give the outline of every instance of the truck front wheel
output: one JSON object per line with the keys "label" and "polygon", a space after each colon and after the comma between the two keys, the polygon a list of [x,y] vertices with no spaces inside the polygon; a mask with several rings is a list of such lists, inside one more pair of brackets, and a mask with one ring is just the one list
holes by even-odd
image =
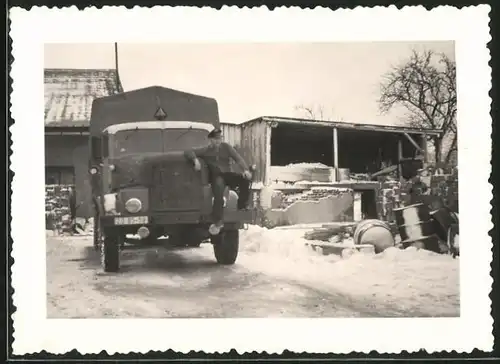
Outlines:
{"label": "truck front wheel", "polygon": [[238,255],[239,245],[239,230],[223,230],[217,235],[212,236],[211,239],[214,249],[215,258],[219,264],[228,265],[234,264],[236,260]]}
{"label": "truck front wheel", "polygon": [[105,272],[118,272],[120,267],[120,248],[123,242],[123,237],[115,232],[109,231],[105,231],[102,238],[101,251],[101,264]]}

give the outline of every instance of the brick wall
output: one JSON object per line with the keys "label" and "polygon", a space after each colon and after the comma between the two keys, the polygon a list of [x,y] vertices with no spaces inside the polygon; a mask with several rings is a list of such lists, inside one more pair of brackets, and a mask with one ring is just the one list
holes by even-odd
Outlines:
{"label": "brick wall", "polygon": [[351,221],[353,218],[353,204],[354,198],[352,189],[330,187],[314,187],[308,190],[297,192],[275,191],[271,203],[272,208],[264,212],[265,218],[264,226],[271,227],[281,225],[289,225],[305,223],[316,223],[338,221]]}

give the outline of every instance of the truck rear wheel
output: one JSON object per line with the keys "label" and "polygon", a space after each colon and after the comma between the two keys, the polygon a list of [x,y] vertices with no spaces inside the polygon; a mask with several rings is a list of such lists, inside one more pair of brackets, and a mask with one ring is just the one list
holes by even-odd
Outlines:
{"label": "truck rear wheel", "polygon": [[124,239],[118,234],[109,232],[105,232],[102,239],[101,250],[101,264],[103,268],[104,272],[118,272],[120,267],[120,248],[122,244]]}
{"label": "truck rear wheel", "polygon": [[239,245],[239,230],[225,230],[216,235],[211,237],[211,241],[213,245],[214,249],[215,258],[219,264],[228,265],[234,264],[236,260],[238,255]]}

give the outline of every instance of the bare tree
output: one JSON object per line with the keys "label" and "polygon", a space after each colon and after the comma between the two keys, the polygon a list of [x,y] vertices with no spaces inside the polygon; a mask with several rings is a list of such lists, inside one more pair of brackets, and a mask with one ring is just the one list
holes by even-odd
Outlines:
{"label": "bare tree", "polygon": [[[457,148],[457,137],[456,116],[457,108],[456,85],[456,63],[444,54],[436,54],[430,50],[420,53],[414,50],[410,58],[400,65],[392,67],[391,71],[385,74],[381,83],[381,95],[379,99],[379,107],[382,113],[386,113],[396,106],[403,106],[407,111],[407,119],[412,126],[424,128],[442,129],[442,135],[428,137],[435,149],[435,161],[448,163],[452,154]],[[452,141],[444,156],[442,155],[443,143],[443,138],[451,136]]]}
{"label": "bare tree", "polygon": [[305,117],[312,120],[324,120],[324,111],[322,106],[317,107],[301,105],[295,106],[295,110],[301,114]]}
{"label": "bare tree", "polygon": [[343,121],[343,118],[336,119],[332,117],[333,113],[333,108],[329,113],[325,112],[325,108],[321,105],[315,106],[311,106],[299,105],[295,107],[295,111],[299,113],[303,117],[313,120],[320,121]]}

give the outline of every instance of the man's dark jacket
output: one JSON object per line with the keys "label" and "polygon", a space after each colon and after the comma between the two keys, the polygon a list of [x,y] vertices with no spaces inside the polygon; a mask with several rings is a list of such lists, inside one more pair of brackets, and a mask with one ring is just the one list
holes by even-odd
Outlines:
{"label": "man's dark jacket", "polygon": [[244,170],[248,170],[247,164],[235,149],[229,143],[222,142],[218,148],[216,145],[210,145],[205,147],[195,148],[184,153],[187,159],[192,161],[197,158],[201,158],[207,163],[209,170],[213,173],[226,173],[231,172],[230,161],[232,159]]}

